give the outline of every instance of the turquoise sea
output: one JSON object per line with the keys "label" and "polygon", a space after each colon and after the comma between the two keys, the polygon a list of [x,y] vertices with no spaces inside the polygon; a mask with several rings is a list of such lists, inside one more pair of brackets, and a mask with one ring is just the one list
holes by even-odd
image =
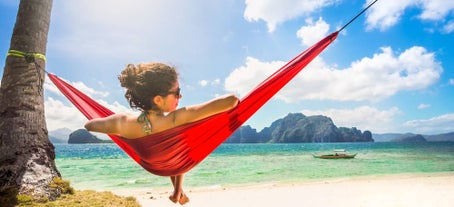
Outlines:
{"label": "turquoise sea", "polygon": [[[206,159],[192,170],[186,174],[185,187],[201,187],[247,185],[251,184],[299,182],[315,179],[361,176],[419,173],[454,172],[454,142],[430,142],[408,143],[379,142],[377,143],[309,143],[287,144],[223,144]],[[166,187],[170,187],[169,178],[152,175],[143,169],[114,144],[56,144],[56,164],[64,179],[69,180],[76,189],[83,189],[106,190],[132,188],[147,188],[152,189]],[[352,153],[358,153],[355,159],[335,160],[314,159],[312,154],[330,153],[335,149],[344,149]]]}

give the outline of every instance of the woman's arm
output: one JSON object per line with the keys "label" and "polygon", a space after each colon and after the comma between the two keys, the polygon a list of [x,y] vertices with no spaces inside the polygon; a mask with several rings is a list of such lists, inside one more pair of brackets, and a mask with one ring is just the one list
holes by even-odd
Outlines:
{"label": "woman's arm", "polygon": [[98,132],[109,134],[121,134],[121,124],[119,123],[125,122],[123,121],[127,119],[127,116],[123,114],[115,114],[110,116],[102,118],[98,118],[90,120],[86,123],[84,127],[89,131]]}
{"label": "woman's arm", "polygon": [[219,113],[229,110],[235,107],[239,103],[239,99],[233,94],[229,94],[214,99],[210,101],[200,104],[182,108],[175,111],[172,115],[175,116],[175,125],[180,125],[196,121],[213,115]]}

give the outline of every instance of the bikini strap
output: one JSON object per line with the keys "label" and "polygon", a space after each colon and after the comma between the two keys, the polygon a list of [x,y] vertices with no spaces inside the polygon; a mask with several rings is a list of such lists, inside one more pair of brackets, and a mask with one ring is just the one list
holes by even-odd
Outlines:
{"label": "bikini strap", "polygon": [[148,116],[149,112],[147,111],[142,111],[138,118],[137,117],[137,121],[141,123],[145,123],[142,128],[142,129],[146,134],[150,134],[151,132],[152,126],[150,120],[149,121]]}

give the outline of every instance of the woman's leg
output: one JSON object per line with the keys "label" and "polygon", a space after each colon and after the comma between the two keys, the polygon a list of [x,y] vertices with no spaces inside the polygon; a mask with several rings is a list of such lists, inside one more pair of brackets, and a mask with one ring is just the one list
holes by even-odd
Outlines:
{"label": "woman's leg", "polygon": [[181,189],[180,194],[179,203],[182,205],[186,204],[188,201],[189,203],[189,199],[184,192],[182,188],[184,179],[184,174],[182,174],[177,176],[176,176],[175,180],[175,184],[174,188],[176,189],[177,188]]}
{"label": "woman's leg", "polygon": [[172,202],[177,203],[179,201],[181,193],[177,192],[178,190],[176,183],[177,181],[177,176],[170,176],[171,181],[174,188],[174,190],[170,197],[169,198]]}
{"label": "woman's leg", "polygon": [[172,194],[169,198],[171,201],[175,203],[178,202],[182,205],[188,202],[189,202],[189,198],[187,197],[183,191],[182,187],[183,185],[184,176],[182,173],[181,175],[173,176],[170,177],[172,183],[174,188],[174,190]]}
{"label": "woman's leg", "polygon": [[175,188],[176,176],[170,176],[171,181],[174,188]]}

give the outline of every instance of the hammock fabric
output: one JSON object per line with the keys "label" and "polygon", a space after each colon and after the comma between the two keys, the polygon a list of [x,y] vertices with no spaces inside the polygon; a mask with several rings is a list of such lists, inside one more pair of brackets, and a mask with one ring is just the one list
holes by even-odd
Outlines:
{"label": "hammock fabric", "polygon": [[[191,123],[136,139],[128,139],[113,135],[109,135],[112,140],[117,144],[133,159],[145,169],[154,174],[164,176],[178,175],[187,172],[199,163],[221,144],[237,129],[245,122],[308,64],[332,42],[337,38],[338,31],[326,37],[296,57],[274,73],[260,84],[241,100],[240,104],[236,107],[228,111]],[[104,107],[53,74],[48,74],[49,78],[70,101],[89,119],[104,117],[114,114],[112,111]]]}

